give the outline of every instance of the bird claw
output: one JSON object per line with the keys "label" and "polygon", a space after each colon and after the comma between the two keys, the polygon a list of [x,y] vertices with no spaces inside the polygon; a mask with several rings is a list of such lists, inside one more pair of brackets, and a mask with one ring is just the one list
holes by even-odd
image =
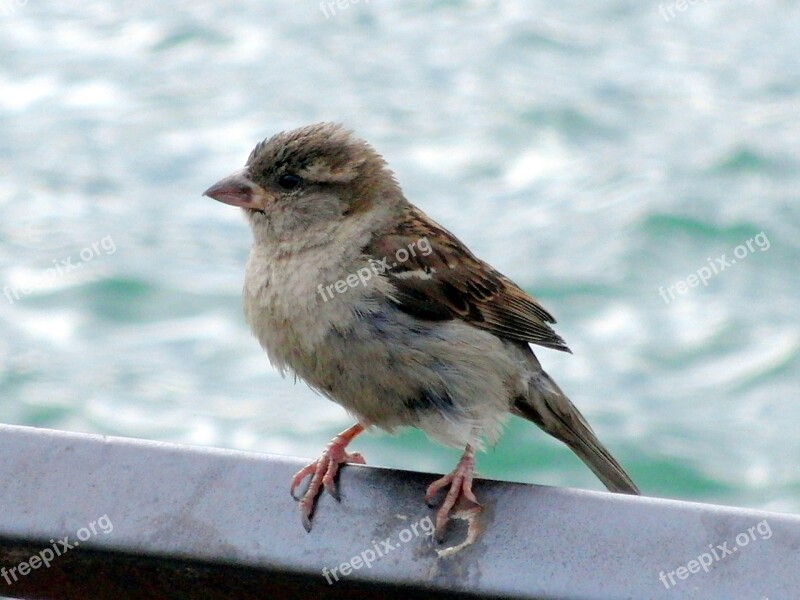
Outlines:
{"label": "bird claw", "polygon": [[[341,464],[366,464],[363,456],[359,453],[346,453],[345,448],[348,441],[337,436],[328,446],[319,458],[298,471],[292,479],[290,490],[291,496],[300,502],[301,520],[306,531],[310,532],[312,526],[311,521],[314,510],[315,501],[323,488],[339,502],[341,498],[335,480]],[[311,474],[311,478],[308,488],[302,496],[296,495],[296,490],[299,486]]]}
{"label": "bird claw", "polygon": [[450,473],[431,483],[426,490],[425,501],[431,507],[435,506],[434,498],[438,492],[449,485],[449,489],[437,513],[435,531],[435,539],[441,544],[444,540],[446,528],[451,514],[472,516],[468,520],[469,524],[468,537],[473,539],[477,534],[477,515],[483,510],[472,490],[472,485],[474,473],[474,457],[472,449],[468,447],[455,469]]}
{"label": "bird claw", "polygon": [[290,495],[296,500],[302,499],[295,494],[296,489],[309,474],[313,474],[315,472],[318,461],[314,461],[301,469],[293,476],[290,488]]}

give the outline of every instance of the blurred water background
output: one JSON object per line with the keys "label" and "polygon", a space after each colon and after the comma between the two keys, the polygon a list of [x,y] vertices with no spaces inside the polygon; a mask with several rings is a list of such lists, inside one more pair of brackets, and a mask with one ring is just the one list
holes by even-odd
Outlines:
{"label": "blurred water background", "polygon": [[[343,121],[385,154],[410,199],[462,238],[476,252],[532,292],[554,313],[574,356],[541,349],[537,355],[647,494],[800,513],[800,270],[800,164],[800,2],[788,1],[675,3],[634,0],[584,1],[472,0],[345,2],[324,8],[316,1],[75,2],[2,0],[0,7],[0,422],[313,457],[334,434],[351,423],[342,409],[272,370],[241,316],[240,289],[251,236],[239,211],[199,196],[208,185],[242,165],[255,143],[277,131],[323,120]],[[599,489],[599,481],[567,450],[527,423],[512,422],[500,443],[477,461],[485,477]],[[409,430],[399,435],[365,435],[353,444],[372,465],[449,472],[458,455]],[[736,253],[736,262],[693,288],[689,275]]]}

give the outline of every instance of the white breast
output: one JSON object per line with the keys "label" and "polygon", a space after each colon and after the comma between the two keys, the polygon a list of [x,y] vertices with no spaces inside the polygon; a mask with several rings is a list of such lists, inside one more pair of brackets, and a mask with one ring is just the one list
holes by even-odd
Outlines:
{"label": "white breast", "polygon": [[328,285],[333,274],[328,258],[322,253],[306,252],[299,258],[278,256],[268,248],[260,245],[253,245],[248,261],[243,292],[243,303],[246,320],[262,346],[266,350],[273,365],[282,371],[292,366],[292,355],[311,353],[324,337],[334,323],[348,323],[353,317],[341,302],[326,302],[319,293],[319,287]]}

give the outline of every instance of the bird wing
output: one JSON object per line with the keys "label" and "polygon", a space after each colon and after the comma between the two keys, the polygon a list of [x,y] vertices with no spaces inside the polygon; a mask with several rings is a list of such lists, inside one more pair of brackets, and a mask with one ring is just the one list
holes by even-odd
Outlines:
{"label": "bird wing", "polygon": [[382,264],[382,269],[395,289],[390,299],[399,309],[420,319],[436,321],[459,319],[506,339],[531,343],[563,351],[570,352],[564,341],[550,326],[556,320],[539,303],[506,277],[473,255],[463,243],[416,208],[409,206],[399,227],[374,238],[365,249],[365,255]]}

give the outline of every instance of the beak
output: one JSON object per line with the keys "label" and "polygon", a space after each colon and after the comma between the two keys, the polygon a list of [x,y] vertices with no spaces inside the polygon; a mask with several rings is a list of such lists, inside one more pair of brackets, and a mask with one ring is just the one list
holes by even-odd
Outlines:
{"label": "beak", "polygon": [[220,180],[205,191],[203,195],[229,205],[256,210],[263,211],[267,203],[267,195],[264,189],[255,183],[247,176],[246,169],[242,169]]}

